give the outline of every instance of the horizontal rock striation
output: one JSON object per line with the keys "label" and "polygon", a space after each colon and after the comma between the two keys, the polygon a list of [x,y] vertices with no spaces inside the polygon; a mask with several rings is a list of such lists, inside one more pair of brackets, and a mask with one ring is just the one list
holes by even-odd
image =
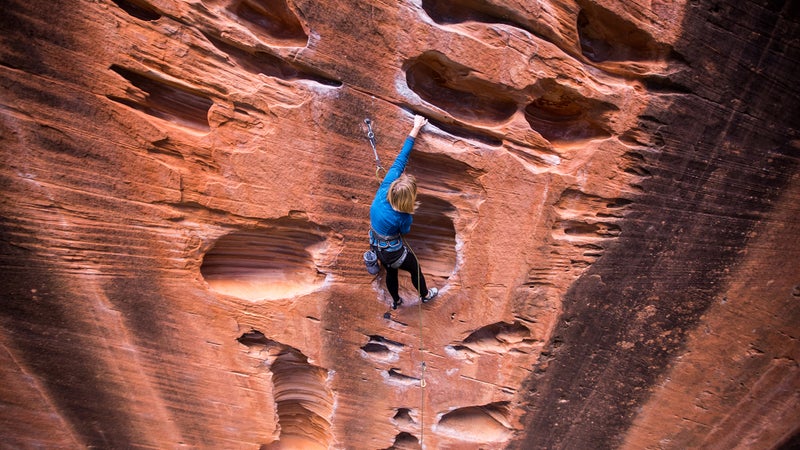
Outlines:
{"label": "horizontal rock striation", "polygon": [[[3,0],[0,18],[0,345],[0,441],[9,448],[525,448],[789,448],[799,441],[798,354],[800,231],[797,227],[800,91],[793,81],[798,59],[798,9],[792,2],[669,2],[437,0],[380,3],[297,0],[81,0],[76,2]],[[364,269],[369,207],[378,183],[365,120],[370,118],[380,160],[388,168],[410,127],[413,113],[429,117],[406,169],[418,178],[420,207],[407,240],[440,296],[421,305],[406,274],[400,275],[404,306],[392,312],[382,273],[372,277]]]}

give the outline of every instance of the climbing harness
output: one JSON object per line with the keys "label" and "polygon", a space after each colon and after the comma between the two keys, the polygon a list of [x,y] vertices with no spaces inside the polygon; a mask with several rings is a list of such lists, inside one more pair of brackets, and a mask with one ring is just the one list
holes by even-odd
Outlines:
{"label": "climbing harness", "polygon": [[[370,234],[372,250],[375,252],[380,260],[389,267],[393,269],[397,269],[402,265],[406,258],[408,253],[408,249],[405,242],[399,234],[390,236],[383,235],[377,232],[370,226]],[[402,250],[402,254],[390,263],[383,258],[383,251],[396,252]]]}
{"label": "climbing harness", "polygon": [[364,121],[367,126],[367,137],[369,141],[374,154],[376,166],[376,178],[381,179],[380,171],[386,172],[383,168],[376,148],[376,139],[375,134],[372,128],[372,122],[368,117]]}

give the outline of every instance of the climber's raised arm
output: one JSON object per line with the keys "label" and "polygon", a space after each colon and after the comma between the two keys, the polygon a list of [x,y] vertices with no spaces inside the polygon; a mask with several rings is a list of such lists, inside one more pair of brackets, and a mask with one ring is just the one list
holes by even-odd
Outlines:
{"label": "climber's raised arm", "polygon": [[426,118],[417,114],[414,118],[414,124],[407,137],[401,150],[380,185],[388,185],[395,181],[404,171],[416,138],[422,128],[428,122]]}

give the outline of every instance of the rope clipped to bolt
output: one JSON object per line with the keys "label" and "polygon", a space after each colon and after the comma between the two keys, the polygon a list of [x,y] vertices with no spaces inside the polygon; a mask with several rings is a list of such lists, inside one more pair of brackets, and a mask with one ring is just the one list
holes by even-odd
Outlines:
{"label": "rope clipped to bolt", "polygon": [[368,129],[367,133],[367,137],[370,143],[375,158],[376,168],[376,172],[375,172],[377,180],[381,180],[381,172],[385,173],[385,169],[382,166],[376,147],[376,139],[375,134],[372,128],[372,122],[368,117],[364,121]]}

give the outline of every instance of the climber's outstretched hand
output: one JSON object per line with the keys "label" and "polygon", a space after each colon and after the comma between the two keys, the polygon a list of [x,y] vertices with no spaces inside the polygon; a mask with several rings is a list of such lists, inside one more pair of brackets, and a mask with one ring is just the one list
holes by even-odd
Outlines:
{"label": "climber's outstretched hand", "polygon": [[428,123],[428,120],[424,117],[419,115],[415,115],[414,120],[414,125],[409,135],[415,138],[423,126]]}

